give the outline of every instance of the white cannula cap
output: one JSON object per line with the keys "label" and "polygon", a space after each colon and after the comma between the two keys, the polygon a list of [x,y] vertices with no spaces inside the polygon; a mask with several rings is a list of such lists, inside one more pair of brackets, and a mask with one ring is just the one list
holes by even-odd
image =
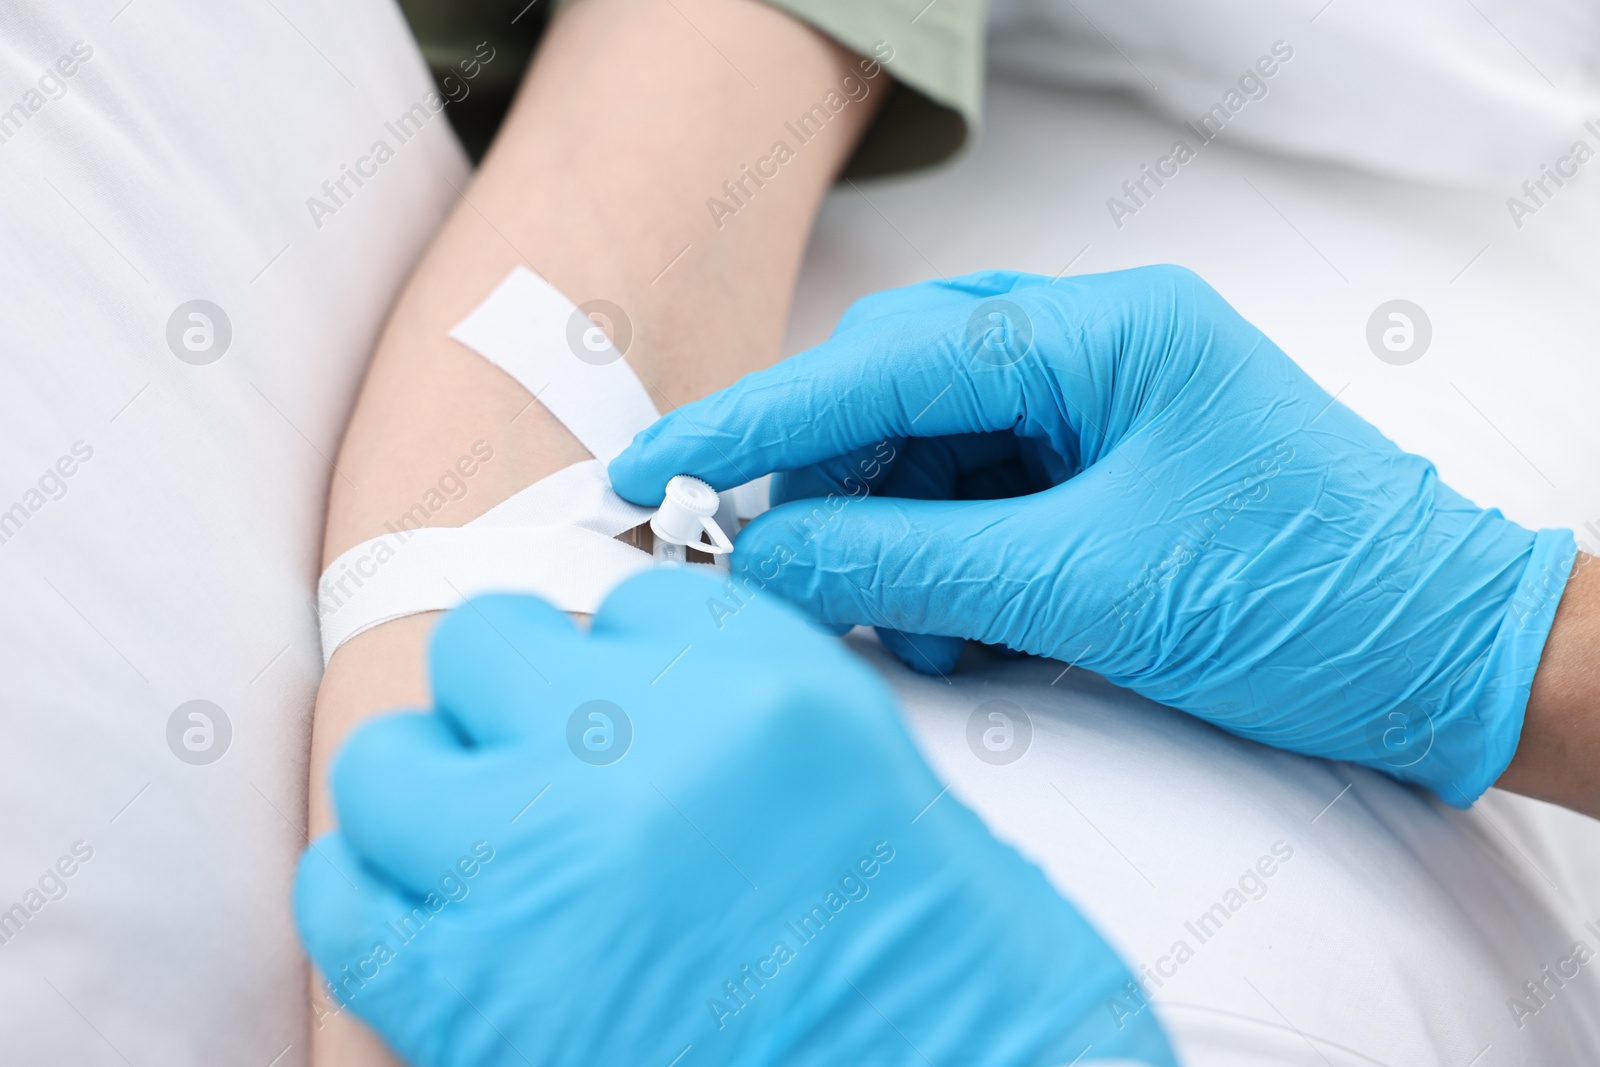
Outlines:
{"label": "white cannula cap", "polygon": [[[703,480],[687,475],[677,475],[667,483],[663,504],[650,520],[651,529],[656,537],[668,542],[712,554],[730,553],[733,545],[714,518],[720,505],[719,494]],[[702,534],[709,535],[712,543],[702,541]]]}

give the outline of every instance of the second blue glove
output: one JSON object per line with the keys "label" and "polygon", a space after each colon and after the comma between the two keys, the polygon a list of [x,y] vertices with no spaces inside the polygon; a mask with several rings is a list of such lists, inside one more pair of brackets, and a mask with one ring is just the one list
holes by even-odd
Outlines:
{"label": "second blue glove", "polygon": [[780,602],[758,597],[719,627],[708,610],[719,583],[681,570],[635,577],[606,599],[585,635],[549,604],[528,597],[479,597],[446,616],[429,653],[435,709],[373,720],[340,750],[331,785],[341,829],[318,840],[302,859],[294,902],[305,945],[338,996],[416,1067],[710,1065],[960,1064],[1041,1067],[1119,1057],[1167,1067],[1174,1061],[1152,1011],[1125,1018],[1130,974],[1092,927],[1017,853],[1001,843],[935,779],[906,732],[889,691],[874,673]]}

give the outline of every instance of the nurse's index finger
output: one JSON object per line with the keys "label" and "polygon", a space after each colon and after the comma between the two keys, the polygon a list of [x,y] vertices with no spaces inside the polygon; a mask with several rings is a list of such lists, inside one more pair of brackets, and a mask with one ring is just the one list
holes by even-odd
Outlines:
{"label": "nurse's index finger", "polygon": [[876,326],[848,331],[767,370],[750,374],[726,389],[670,413],[644,431],[609,466],[615,491],[640,505],[660,503],[667,480],[678,474],[695,474],[720,491],[773,472],[798,469],[888,439],[1003,429],[1015,424],[1020,405],[1016,385],[973,366],[958,341],[924,330],[887,330]]}

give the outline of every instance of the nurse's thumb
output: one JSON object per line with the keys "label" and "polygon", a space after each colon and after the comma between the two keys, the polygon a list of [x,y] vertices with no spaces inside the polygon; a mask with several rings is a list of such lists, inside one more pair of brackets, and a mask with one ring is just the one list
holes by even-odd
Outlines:
{"label": "nurse's thumb", "polygon": [[1010,534],[1022,532],[1025,498],[990,501],[935,501],[838,496],[792,502],[773,509],[754,520],[739,536],[732,562],[739,586],[764,589],[796,604],[826,625],[868,625],[909,635],[940,635],[1024,647],[1027,636],[1011,631],[1028,617],[1023,596],[1038,589],[1022,546],[1031,539],[1010,540]]}

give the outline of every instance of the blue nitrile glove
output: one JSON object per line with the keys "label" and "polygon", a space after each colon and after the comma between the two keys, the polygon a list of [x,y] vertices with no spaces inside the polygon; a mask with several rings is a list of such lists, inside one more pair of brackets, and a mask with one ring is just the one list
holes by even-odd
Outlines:
{"label": "blue nitrile glove", "polygon": [[1156,267],[1061,280],[998,271],[877,294],[857,303],[828,342],[661,419],[609,467],[618,493],[641,504],[658,501],[671,474],[694,473],[720,489],[771,471],[793,471],[774,486],[775,508],[744,529],[733,556],[738,588],[765,585],[832,624],[876,624],[911,667],[949,670],[962,637],[1063,659],[1248,738],[1299,752],[1374,765],[1465,807],[1495,781],[1514,754],[1532,679],[1576,550],[1570,531],[1531,532],[1451,491],[1428,461],[1406,453],[1331,397],[1191,271]]}
{"label": "blue nitrile glove", "polygon": [[584,635],[558,610],[535,598],[504,595],[473,599],[440,622],[430,649],[434,712],[386,716],[361,727],[339,754],[331,780],[340,829],[319,839],[302,859],[295,891],[295,914],[309,952],[338,995],[413,1065],[626,1067],[887,1064],[1057,1065],[1122,1057],[1161,1067],[1175,1063],[1161,1030],[1115,953],[1034,867],[997,839],[937,781],[906,733],[890,692],[874,673],[777,599],[755,598],[719,629],[706,609],[721,587],[710,578],[674,568],[637,576],[609,596]]}

